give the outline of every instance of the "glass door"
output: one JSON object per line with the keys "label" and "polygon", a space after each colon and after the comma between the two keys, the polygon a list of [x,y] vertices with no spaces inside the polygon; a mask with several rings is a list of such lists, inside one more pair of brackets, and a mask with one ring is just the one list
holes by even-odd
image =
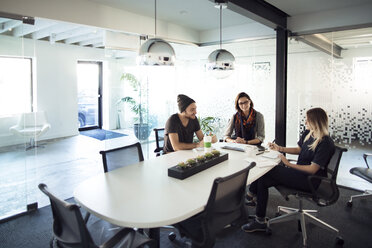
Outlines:
{"label": "glass door", "polygon": [[79,61],[77,67],[78,93],[78,112],[79,130],[85,130],[98,128],[102,128],[102,116],[101,112],[102,106],[101,96],[102,82],[102,62]]}
{"label": "glass door", "polygon": [[[36,198],[32,193],[34,189],[33,181],[37,175],[37,167],[34,162],[37,155],[36,149],[29,149],[31,142],[35,137],[23,133],[25,122],[22,116],[35,110],[33,103],[33,59],[35,52],[34,42],[26,40],[23,35],[25,29],[31,26],[22,22],[22,17],[16,17],[19,19],[9,19],[0,17],[3,26],[9,26],[8,30],[0,35],[0,145],[0,219],[4,221],[11,218],[16,215],[21,214],[37,207]],[[13,33],[14,29],[21,35],[18,37],[10,37],[5,34]]]}

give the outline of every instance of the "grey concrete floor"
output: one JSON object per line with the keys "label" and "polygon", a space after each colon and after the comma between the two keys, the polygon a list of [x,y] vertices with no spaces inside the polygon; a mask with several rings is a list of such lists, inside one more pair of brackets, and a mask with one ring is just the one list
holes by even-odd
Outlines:
{"label": "grey concrete floor", "polygon": [[[39,142],[39,144],[43,144],[44,148],[37,148],[26,151],[24,145],[13,146],[0,149],[0,219],[6,217],[22,212],[26,211],[27,204],[37,202],[39,207],[50,204],[48,198],[40,192],[37,186],[40,183],[44,183],[61,198],[66,199],[72,197],[74,188],[81,182],[99,173],[103,173],[102,159],[99,150],[105,150],[133,143],[138,141],[131,132],[124,130],[122,132],[128,134],[127,136],[101,141],[86,136],[80,135],[70,137]],[[155,142],[142,143],[142,147],[145,159],[156,156],[153,152],[155,148]]]}

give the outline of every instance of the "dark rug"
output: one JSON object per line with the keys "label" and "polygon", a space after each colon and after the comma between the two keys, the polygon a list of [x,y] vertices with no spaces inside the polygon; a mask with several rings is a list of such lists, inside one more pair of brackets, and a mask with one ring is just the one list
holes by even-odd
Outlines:
{"label": "dark rug", "polygon": [[[356,248],[361,247],[365,248],[372,247],[372,199],[366,200],[355,200],[351,209],[346,204],[350,196],[357,193],[351,190],[341,189],[341,194],[338,202],[331,206],[322,208],[305,201],[304,208],[315,209],[319,210],[319,218],[339,229],[341,235],[345,241],[344,247]],[[52,216],[50,206],[38,209],[34,213],[19,217],[4,223],[0,224],[0,247],[5,248],[23,247],[24,248],[41,248],[48,247],[50,239],[52,235]],[[245,233],[240,230],[240,225],[244,223],[243,221],[237,225],[226,229],[217,236],[215,248],[248,247],[252,247],[295,248],[302,247],[302,235],[297,229],[297,221],[292,221],[284,223],[279,223],[272,226],[272,235],[269,236],[265,233]],[[335,242],[335,235],[323,229],[321,229],[311,224],[307,224],[308,238],[308,246],[319,248],[338,247]],[[297,207],[297,201],[291,198],[290,201],[285,201],[275,190],[271,190],[267,215],[273,217],[278,205]],[[177,239],[173,242],[169,242],[167,235],[171,230],[161,229],[161,234],[160,246],[163,248],[188,247],[186,238],[181,239],[177,232]],[[246,207],[250,214],[253,214],[254,207]]]}
{"label": "dark rug", "polygon": [[127,136],[126,134],[119,133],[106,130],[102,129],[91,129],[93,130],[81,131],[80,134],[83,135],[97,139],[101,141],[104,140],[116,138],[120,137]]}

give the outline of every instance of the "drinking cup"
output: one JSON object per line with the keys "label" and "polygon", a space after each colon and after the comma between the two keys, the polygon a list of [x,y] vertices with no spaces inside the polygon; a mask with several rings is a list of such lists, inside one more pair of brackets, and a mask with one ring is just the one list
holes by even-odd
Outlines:
{"label": "drinking cup", "polygon": [[212,149],[211,142],[212,144],[212,136],[209,136],[205,135],[203,140],[204,142],[204,151],[206,152],[210,152]]}

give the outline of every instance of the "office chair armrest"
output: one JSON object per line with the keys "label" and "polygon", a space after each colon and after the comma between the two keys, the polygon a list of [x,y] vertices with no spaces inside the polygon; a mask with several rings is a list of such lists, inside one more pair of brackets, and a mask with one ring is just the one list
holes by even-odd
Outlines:
{"label": "office chair armrest", "polygon": [[332,204],[336,202],[339,196],[339,191],[336,183],[335,180],[329,178],[313,175],[312,175],[308,177],[308,182],[311,190],[312,196],[313,201],[319,206],[327,206]]}
{"label": "office chair armrest", "polygon": [[368,168],[370,168],[368,164],[367,157],[372,156],[372,153],[364,153],[363,155],[363,159],[364,159],[366,164]]}

